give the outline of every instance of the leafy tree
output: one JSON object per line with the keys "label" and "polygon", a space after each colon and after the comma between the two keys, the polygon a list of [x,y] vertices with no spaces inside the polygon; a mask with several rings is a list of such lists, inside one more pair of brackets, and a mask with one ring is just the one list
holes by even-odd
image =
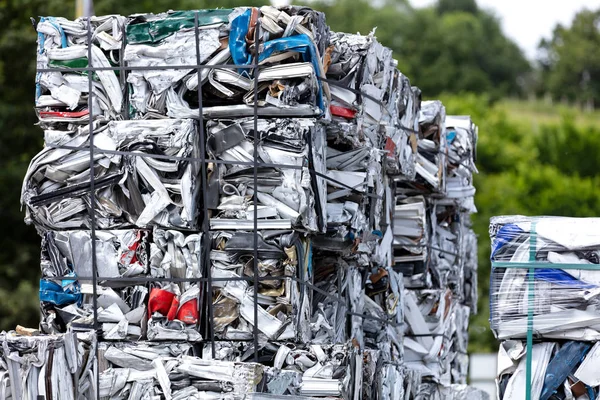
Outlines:
{"label": "leafy tree", "polygon": [[546,90],[556,99],[587,104],[594,106],[600,104],[600,54],[598,50],[600,46],[600,11],[583,10],[576,14],[570,27],[566,27],[559,24],[555,27],[552,37],[541,41],[539,47],[539,60],[541,67],[542,78],[541,83]]}
{"label": "leafy tree", "polygon": [[457,11],[470,13],[475,14],[479,11],[476,0],[438,0],[436,5],[436,9],[439,14],[442,14],[450,12],[455,12]]}

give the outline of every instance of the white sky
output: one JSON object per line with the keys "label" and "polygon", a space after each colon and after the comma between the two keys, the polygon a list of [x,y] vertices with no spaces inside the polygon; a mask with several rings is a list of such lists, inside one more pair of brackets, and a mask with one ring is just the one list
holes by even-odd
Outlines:
{"label": "white sky", "polygon": [[[583,8],[594,9],[600,9],[600,0],[477,0],[478,5],[482,8],[491,10],[501,19],[503,29],[506,35],[513,39],[524,51],[530,60],[535,58],[537,46],[541,38],[550,36],[555,25],[560,22],[565,25],[569,25],[574,15]],[[414,7],[420,7],[433,4],[436,0],[409,0]]]}

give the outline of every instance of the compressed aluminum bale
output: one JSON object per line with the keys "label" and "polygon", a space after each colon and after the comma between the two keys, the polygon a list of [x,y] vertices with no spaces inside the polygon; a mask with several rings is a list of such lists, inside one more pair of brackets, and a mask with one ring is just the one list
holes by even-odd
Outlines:
{"label": "compressed aluminum bale", "polygon": [[[103,339],[138,339],[146,335],[146,321],[149,316],[148,337],[155,340],[200,338],[196,325],[198,321],[198,285],[189,281],[173,286],[161,281],[153,282],[150,278],[201,278],[201,234],[184,235],[180,232],[155,228],[152,233],[147,230],[126,230],[96,231],[96,268],[99,281],[96,300],[98,321],[103,332]],[[43,236],[41,261],[42,273],[40,296],[43,319],[41,326],[44,332],[63,332],[69,327],[80,329],[92,329],[94,316],[92,242],[90,231],[75,230],[71,231],[46,231]],[[169,309],[163,315],[157,314],[154,306],[149,307],[149,301],[156,303],[157,294],[163,286],[180,296],[171,298],[175,308],[169,318]]]}
{"label": "compressed aluminum bale", "polygon": [[[194,228],[198,224],[199,162],[187,161],[186,157],[197,157],[199,153],[197,129],[193,120],[156,120],[152,121],[118,121],[94,128],[94,146],[98,149],[94,157],[95,220],[97,229],[110,229],[133,226],[144,227],[153,225],[168,228]],[[71,229],[91,226],[89,193],[91,188],[90,176],[89,126],[66,131],[45,130],[46,148],[33,158],[26,174],[22,188],[21,201],[27,208],[26,220],[49,229]],[[169,160],[141,156],[145,154],[155,154],[175,157]],[[130,152],[139,154],[125,154],[103,153],[102,150]],[[73,146],[82,150],[54,148],[54,146]]]}
{"label": "compressed aluminum bale", "polygon": [[[246,118],[235,120],[211,120],[207,122],[207,150],[212,159],[228,162],[209,164],[208,207],[215,215],[210,221],[211,229],[252,229],[256,207],[259,229],[278,228],[269,224],[279,223],[283,229],[292,227],[311,232],[324,231],[326,221],[326,185],[322,175],[325,171],[325,162],[319,145],[325,140],[323,126],[314,119],[260,119],[256,122],[258,131],[254,132],[254,118]],[[253,204],[254,184],[254,134],[258,140],[256,157],[259,164],[257,179],[257,204]]]}
{"label": "compressed aluminum bale", "polygon": [[21,400],[43,398],[51,398],[73,400],[81,398],[92,399],[96,398],[96,386],[97,362],[95,357],[96,339],[93,331],[50,335],[29,334],[25,336],[11,331],[0,333],[0,394],[2,399],[11,400]]}
{"label": "compressed aluminum bale", "polygon": [[[253,341],[253,325],[257,325],[260,335],[269,340],[307,341],[310,337],[308,324],[309,310],[308,288],[302,282],[310,282],[310,241],[302,238],[295,231],[258,231],[258,283],[254,279],[254,238],[252,232],[236,231],[218,231],[213,234],[212,249],[210,253],[212,284],[213,318],[212,325],[217,338],[224,339]],[[258,321],[254,321],[254,307],[258,307]],[[258,304],[254,303],[254,291],[257,291]]]}
{"label": "compressed aluminum bale", "polygon": [[[164,344],[153,346],[129,344],[108,347],[104,353],[104,364],[100,371],[100,385],[99,392],[102,399],[113,400],[125,398],[136,400],[150,398],[154,396],[180,400],[202,396],[214,398],[243,399],[247,393],[255,391],[263,378],[264,368],[261,364],[208,360],[190,354],[189,345]],[[133,355],[141,360],[134,363]],[[118,365],[128,365],[122,368]]]}
{"label": "compressed aluminum bale", "polygon": [[273,362],[274,367],[268,372],[265,392],[285,396],[289,395],[321,398],[358,399],[362,390],[363,357],[352,344],[340,344],[336,345],[309,345],[291,349],[284,345],[280,345]]}
{"label": "compressed aluminum bale", "polygon": [[[36,26],[38,37],[37,69],[57,69],[57,71],[39,71],[36,76],[36,109],[41,125],[45,127],[68,123],[75,124],[85,124],[89,122],[90,112],[88,108],[89,83],[87,74],[77,70],[67,71],[72,68],[86,68],[90,66],[98,68],[105,68],[118,65],[123,44],[123,36],[126,17],[111,15],[102,17],[80,18],[73,21],[58,17],[41,17]],[[92,88],[92,113],[94,121],[104,121],[118,119],[124,108],[123,82],[115,70],[101,70],[95,72]]]}
{"label": "compressed aluminum bale", "polygon": [[[206,117],[252,116],[256,86],[260,115],[270,116],[309,116],[324,113],[327,93],[326,84],[319,80],[324,74],[321,55],[328,45],[329,37],[323,14],[307,8],[290,6],[278,8],[266,6],[261,8],[245,8],[210,10],[201,10],[198,15],[199,37],[195,38],[195,12],[189,11],[139,15],[131,17],[128,22],[124,60],[127,66],[190,65],[189,69],[171,69],[159,74],[154,71],[132,71],[127,78],[132,87],[130,98],[136,118],[168,116],[174,118],[199,118],[197,86],[202,86],[202,114]],[[249,65],[252,61],[254,46],[260,44],[258,62],[269,64],[255,77],[253,68],[235,70],[234,65]],[[203,69],[199,74],[193,67],[198,63],[209,65],[223,65],[232,64],[232,68]],[[261,21],[258,43],[254,43],[257,21]],[[160,28],[160,34],[153,33]]]}
{"label": "compressed aluminum bale", "polygon": [[149,230],[127,230],[95,231],[96,259],[94,272],[91,232],[78,230],[72,231],[47,231],[43,233],[41,259],[42,278],[40,282],[40,297],[42,316],[41,328],[43,332],[50,333],[65,332],[70,327],[78,330],[94,328],[94,298],[92,282],[95,271],[99,278],[114,279],[97,287],[95,300],[98,307],[98,320],[106,339],[140,338],[144,335],[146,318],[145,301],[148,291],[143,281],[135,282],[124,282],[127,278],[144,277],[148,270]]}
{"label": "compressed aluminum bale", "polygon": [[393,225],[394,269],[404,275],[405,283],[407,288],[427,286],[431,286],[431,278],[428,272],[428,261],[429,251],[428,244],[430,240],[430,218],[427,211],[427,203],[424,197],[420,196],[410,197],[397,196],[394,210]]}

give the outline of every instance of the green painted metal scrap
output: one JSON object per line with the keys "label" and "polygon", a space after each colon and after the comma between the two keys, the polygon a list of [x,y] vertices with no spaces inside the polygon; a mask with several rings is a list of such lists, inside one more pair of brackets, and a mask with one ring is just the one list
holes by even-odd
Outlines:
{"label": "green painted metal scrap", "polygon": [[229,15],[233,10],[231,9],[212,9],[208,10],[188,11],[178,11],[170,13],[167,18],[163,18],[152,21],[128,24],[126,30],[127,42],[130,44],[156,43],[170,36],[174,33],[183,29],[194,28],[195,24],[195,16],[197,12],[199,26],[204,26],[219,23],[227,23]]}

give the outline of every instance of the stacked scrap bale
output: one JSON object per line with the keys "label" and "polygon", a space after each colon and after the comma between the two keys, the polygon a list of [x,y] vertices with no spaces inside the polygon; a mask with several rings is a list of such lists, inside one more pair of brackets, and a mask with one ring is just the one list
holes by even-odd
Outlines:
{"label": "stacked scrap bale", "polygon": [[598,288],[600,273],[600,243],[597,226],[600,220],[596,218],[502,216],[491,218],[490,225],[492,271],[490,286],[490,323],[495,336],[501,341],[498,358],[497,387],[499,399],[548,399],[562,398],[595,399],[599,394],[598,366],[600,344]]}
{"label": "stacked scrap bale", "polygon": [[468,371],[467,338],[469,316],[476,311],[477,294],[476,277],[476,238],[471,228],[470,213],[475,212],[474,201],[473,173],[477,172],[474,162],[476,157],[477,129],[468,117],[446,116],[442,103],[438,101],[422,102],[418,121],[417,142],[414,160],[416,174],[414,180],[403,176],[396,177],[396,199],[393,222],[394,244],[394,269],[403,274],[405,288],[405,333],[404,344],[406,368],[411,371],[406,383],[407,391],[429,398],[433,396],[447,396],[444,391],[453,384],[465,384]]}
{"label": "stacked scrap bale", "polygon": [[36,107],[45,135],[45,147],[32,161],[23,185],[22,202],[42,238],[40,298],[42,315],[40,344],[52,338],[95,330],[99,341],[90,360],[97,365],[97,396],[104,398],[242,398],[253,391],[256,398],[295,396],[353,399],[417,399],[429,394],[458,397],[465,393],[466,351],[468,318],[476,301],[476,239],[469,227],[468,212],[474,212],[472,178],[477,133],[469,118],[446,119],[441,102],[421,102],[420,93],[397,69],[391,51],[377,42],[376,37],[330,32],[323,14],[307,8],[267,6],[78,19],[42,18],[38,24],[39,42]]}

